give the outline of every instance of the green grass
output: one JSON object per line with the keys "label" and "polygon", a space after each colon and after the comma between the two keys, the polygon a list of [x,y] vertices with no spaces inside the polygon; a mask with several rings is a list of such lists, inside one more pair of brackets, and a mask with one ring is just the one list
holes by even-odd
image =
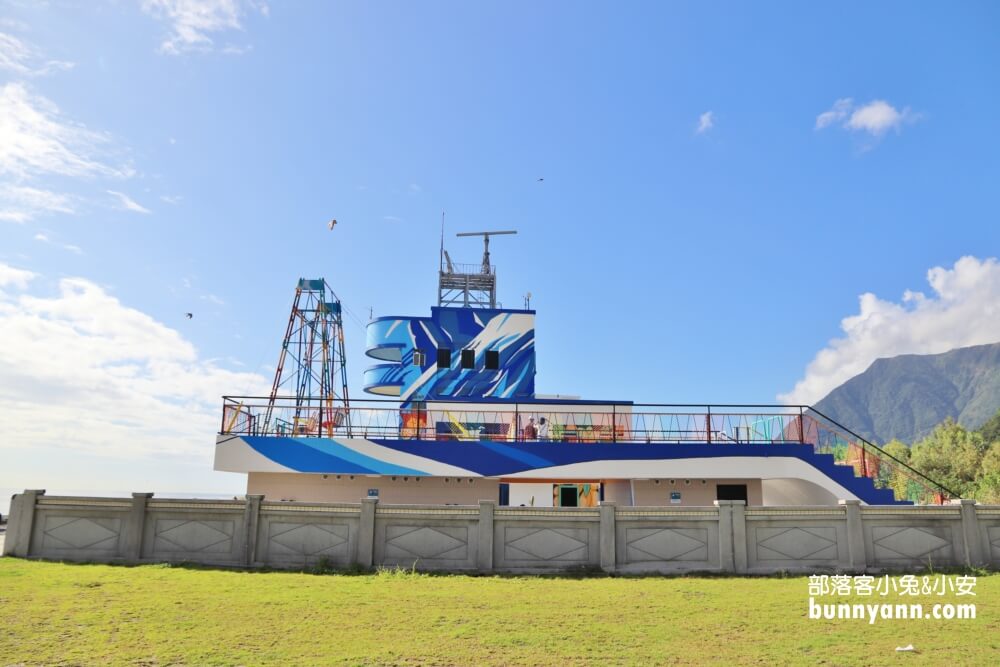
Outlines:
{"label": "green grass", "polygon": [[[588,664],[792,664],[867,665],[873,664],[1000,665],[1000,575],[981,576],[977,586],[978,619],[969,621],[829,621],[807,619],[807,578],[470,577],[391,573],[348,575],[226,571],[160,566],[127,567],[49,563],[0,558],[0,664],[274,665],[327,664],[583,665]],[[920,653],[897,654],[894,647],[913,643]],[[950,596],[939,600],[966,602]]]}

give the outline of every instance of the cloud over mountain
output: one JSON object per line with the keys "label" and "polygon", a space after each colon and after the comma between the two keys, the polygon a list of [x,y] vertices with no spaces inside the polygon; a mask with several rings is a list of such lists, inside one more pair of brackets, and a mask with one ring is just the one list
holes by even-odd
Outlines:
{"label": "cloud over mountain", "polygon": [[958,348],[1000,341],[1000,262],[995,258],[979,259],[965,255],[950,268],[933,267],[927,273],[931,294],[907,290],[899,302],[882,299],[870,292],[859,296],[859,312],[841,319],[843,336],[832,340],[808,364],[804,376],[791,391],[777,396],[781,402],[810,404],[819,400],[842,383],[864,371],[875,359],[906,354],[935,354]]}

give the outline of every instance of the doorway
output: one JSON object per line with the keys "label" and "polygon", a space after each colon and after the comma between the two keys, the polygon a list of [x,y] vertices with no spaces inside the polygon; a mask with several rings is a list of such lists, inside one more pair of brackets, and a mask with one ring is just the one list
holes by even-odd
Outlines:
{"label": "doorway", "polygon": [[559,506],[564,507],[578,507],[578,489],[576,485],[564,485],[559,487]]}
{"label": "doorway", "polygon": [[742,500],[746,505],[748,500],[747,484],[717,484],[717,500]]}

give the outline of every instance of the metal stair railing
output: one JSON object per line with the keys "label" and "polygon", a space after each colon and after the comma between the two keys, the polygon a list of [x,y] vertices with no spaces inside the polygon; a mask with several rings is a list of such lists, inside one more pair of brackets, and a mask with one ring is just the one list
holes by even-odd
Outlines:
{"label": "metal stair railing", "polygon": [[[861,469],[858,474],[873,480],[877,488],[885,488],[886,481],[878,474],[872,475],[868,469],[868,455],[872,456],[882,464],[887,464],[889,469],[902,475],[908,481],[921,487],[925,493],[912,493],[908,483],[906,499],[925,504],[930,499],[941,505],[949,498],[958,498],[959,494],[876,445],[847,427],[811,406],[804,406],[804,414],[817,423],[817,428],[824,426],[824,422],[830,425],[825,428],[849,448],[853,446],[859,448],[861,455],[860,459]],[[813,448],[818,452],[821,445],[818,438]],[[899,489],[890,486],[896,495],[900,496]]]}

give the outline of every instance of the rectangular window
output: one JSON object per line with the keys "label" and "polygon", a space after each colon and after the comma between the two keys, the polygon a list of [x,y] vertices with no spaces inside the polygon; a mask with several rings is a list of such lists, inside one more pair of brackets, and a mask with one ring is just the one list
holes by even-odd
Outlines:
{"label": "rectangular window", "polygon": [[426,363],[426,355],[424,351],[419,349],[415,349],[413,353],[413,359],[412,363],[415,366],[423,367]]}
{"label": "rectangular window", "polygon": [[475,351],[470,349],[464,349],[461,353],[461,364],[463,369],[475,369]]}
{"label": "rectangular window", "polygon": [[450,368],[451,362],[451,353],[450,349],[444,348],[438,348],[437,353],[437,364],[438,368]]}
{"label": "rectangular window", "polygon": [[500,366],[500,358],[499,351],[493,350],[487,350],[485,353],[485,368],[489,370],[498,370]]}

